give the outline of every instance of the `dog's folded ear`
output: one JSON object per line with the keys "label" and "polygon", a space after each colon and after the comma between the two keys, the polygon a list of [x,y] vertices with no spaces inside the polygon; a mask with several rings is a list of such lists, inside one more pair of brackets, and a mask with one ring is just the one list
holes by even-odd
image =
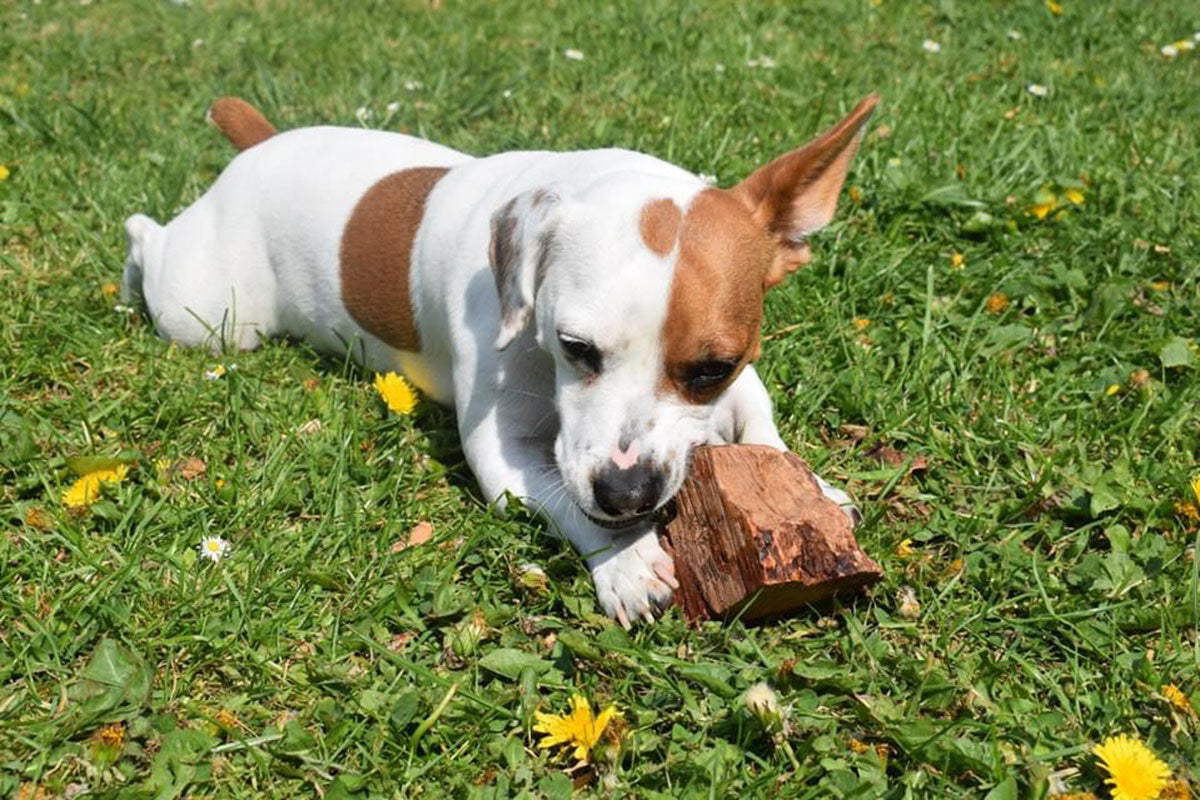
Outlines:
{"label": "dog's folded ear", "polygon": [[874,94],[865,98],[841,121],[804,146],[786,154],[759,168],[731,190],[749,209],[754,217],[778,241],[778,256],[764,278],[764,289],[773,286],[810,259],[811,255],[806,237],[827,225],[833,217],[840,192],[867,121],[879,100],[879,96]]}
{"label": "dog's folded ear", "polygon": [[497,350],[503,350],[524,330],[532,315],[535,296],[553,253],[554,241],[552,220],[560,201],[559,194],[550,188],[538,188],[520,194],[503,205],[492,215],[489,257],[499,297],[501,315],[499,331],[494,344]]}

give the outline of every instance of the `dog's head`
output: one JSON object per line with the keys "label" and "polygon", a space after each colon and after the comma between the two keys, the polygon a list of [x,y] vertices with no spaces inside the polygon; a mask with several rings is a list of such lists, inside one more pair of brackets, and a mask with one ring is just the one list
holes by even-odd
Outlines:
{"label": "dog's head", "polygon": [[584,190],[568,195],[549,186],[516,197],[493,216],[491,253],[502,313],[496,347],[504,349],[533,321],[537,343],[555,360],[555,401],[559,422],[554,456],[567,488],[582,511],[603,526],[621,527],[653,511],[679,491],[692,447],[709,439],[717,398],[759,354],[763,294],[811,258],[807,238],[831,221],[847,171],[877,97],[863,100],[846,118],[808,144],[761,167],[730,190],[717,190],[681,173],[614,172]]}

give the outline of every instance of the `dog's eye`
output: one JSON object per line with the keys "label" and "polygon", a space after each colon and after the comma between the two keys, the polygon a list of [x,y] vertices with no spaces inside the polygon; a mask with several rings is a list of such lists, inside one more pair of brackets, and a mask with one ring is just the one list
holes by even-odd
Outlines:
{"label": "dog's eye", "polygon": [[559,342],[567,359],[580,368],[594,374],[598,374],[601,369],[601,354],[597,347],[590,342],[563,334],[559,334]]}
{"label": "dog's eye", "polygon": [[687,370],[685,379],[689,388],[694,391],[702,391],[714,388],[727,380],[737,366],[737,360],[710,360],[691,365]]}

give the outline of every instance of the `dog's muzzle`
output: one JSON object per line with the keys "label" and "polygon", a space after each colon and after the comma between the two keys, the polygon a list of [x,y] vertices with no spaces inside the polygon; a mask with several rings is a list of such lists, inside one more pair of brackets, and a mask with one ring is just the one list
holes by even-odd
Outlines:
{"label": "dog's muzzle", "polygon": [[595,475],[592,482],[592,487],[596,505],[603,513],[619,524],[625,525],[652,512],[662,499],[665,481],[660,471],[651,467],[649,462],[640,461],[626,468],[620,468],[615,465],[607,466]]}

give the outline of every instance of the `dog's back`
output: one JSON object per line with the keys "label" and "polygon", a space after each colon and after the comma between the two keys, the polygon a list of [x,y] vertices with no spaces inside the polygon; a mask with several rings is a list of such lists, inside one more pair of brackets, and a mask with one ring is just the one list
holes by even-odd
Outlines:
{"label": "dog's back", "polygon": [[[278,133],[248,105],[251,116],[231,114],[231,100],[216,103],[211,118],[234,145],[242,148],[206,194],[163,227],[141,213],[127,220],[128,254],[123,282],[124,298],[143,297],[161,336],[188,346],[255,348],[262,337],[289,333],[326,350],[342,349],[361,332],[340,305],[327,302],[339,292],[327,265],[337,262],[342,230],[360,198],[384,176],[415,167],[448,167],[471,158],[441,145],[394,133],[323,126]],[[286,283],[275,278],[281,266],[289,271]]]}

